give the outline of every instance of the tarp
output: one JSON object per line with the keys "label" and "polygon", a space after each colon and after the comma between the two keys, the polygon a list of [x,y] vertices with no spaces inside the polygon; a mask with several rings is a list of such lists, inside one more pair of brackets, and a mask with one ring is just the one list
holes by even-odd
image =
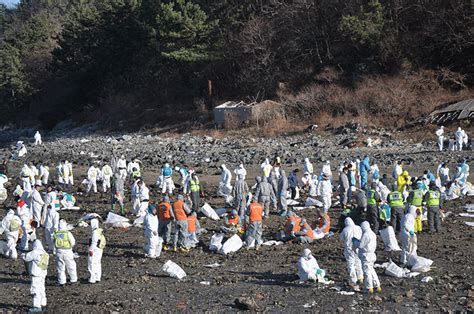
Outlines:
{"label": "tarp", "polygon": [[215,210],[207,203],[206,203],[202,206],[201,211],[202,213],[209,218],[213,219],[214,220],[219,220],[219,217]]}

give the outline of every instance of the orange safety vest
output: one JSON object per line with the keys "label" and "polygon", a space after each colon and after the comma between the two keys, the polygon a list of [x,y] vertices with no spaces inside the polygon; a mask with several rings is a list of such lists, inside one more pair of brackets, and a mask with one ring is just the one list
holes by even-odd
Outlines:
{"label": "orange safety vest", "polygon": [[261,221],[263,220],[263,208],[260,203],[256,202],[252,202],[249,207],[249,222],[251,223]]}
{"label": "orange safety vest", "polygon": [[303,229],[307,229],[305,236],[310,237],[308,238],[314,239],[314,232],[310,225],[307,223],[306,222],[303,226]]}
{"label": "orange safety vest", "polygon": [[193,233],[197,231],[197,217],[193,215],[187,217],[188,227],[188,233]]}
{"label": "orange safety vest", "polygon": [[171,220],[171,215],[170,213],[171,207],[170,203],[166,202],[163,202],[158,205],[158,209],[159,219],[161,221],[167,221]]}
{"label": "orange safety vest", "polygon": [[187,220],[187,216],[185,211],[184,208],[184,203],[182,200],[178,200],[173,203],[173,210],[175,218],[177,221]]}
{"label": "orange safety vest", "polygon": [[[292,232],[296,233],[300,231],[301,229],[300,225],[301,221],[301,218],[297,216],[290,216],[292,217],[288,217],[285,228],[286,232],[290,233]],[[293,224],[293,225],[290,224],[294,223]]]}
{"label": "orange safety vest", "polygon": [[322,228],[325,223],[326,219],[327,221],[327,225],[325,229],[320,231],[327,233],[330,231],[330,225],[331,223],[330,218],[326,213],[324,216],[320,218],[319,223],[319,228]]}
{"label": "orange safety vest", "polygon": [[236,217],[228,216],[227,219],[228,225],[233,226],[234,226],[238,225],[239,221],[239,219],[240,219],[238,215],[234,216]]}

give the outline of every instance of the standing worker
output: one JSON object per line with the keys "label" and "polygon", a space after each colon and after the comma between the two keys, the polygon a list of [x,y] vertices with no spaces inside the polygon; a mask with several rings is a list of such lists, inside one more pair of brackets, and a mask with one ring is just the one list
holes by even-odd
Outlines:
{"label": "standing worker", "polygon": [[319,183],[318,188],[318,194],[321,198],[323,205],[323,212],[327,214],[332,204],[332,185],[330,180],[330,176],[326,173],[323,173],[322,177],[322,181]]}
{"label": "standing worker", "polygon": [[87,193],[89,193],[92,188],[93,190],[94,191],[92,192],[97,193],[97,186],[98,170],[93,166],[95,165],[91,165],[87,173],[88,182]]}
{"label": "standing worker", "polygon": [[245,242],[248,250],[254,243],[257,251],[258,250],[262,242],[261,238],[263,229],[262,223],[263,217],[263,208],[261,204],[257,202],[257,198],[258,197],[254,196],[248,210],[246,220],[247,218],[248,228],[246,233]]}
{"label": "standing worker", "polygon": [[403,217],[400,233],[401,246],[402,245],[401,249],[400,261],[402,265],[406,264],[408,260],[408,256],[413,253],[416,253],[417,248],[416,245],[417,240],[414,229],[415,224],[416,208],[415,206],[410,206],[407,214]]}
{"label": "standing worker", "polygon": [[168,193],[168,196],[172,194],[174,188],[174,184],[172,178],[172,169],[169,164],[170,163],[165,163],[164,167],[162,169],[163,182],[162,183],[162,194]]}
{"label": "standing worker", "polygon": [[429,191],[425,194],[424,198],[424,202],[426,202],[428,210],[427,214],[428,222],[430,233],[439,232],[441,231],[440,220],[440,209],[442,208],[441,199],[441,194],[437,189],[435,184],[431,183],[429,187]]}
{"label": "standing worker", "polygon": [[380,195],[376,190],[377,186],[377,182],[372,182],[370,186],[367,191],[367,213],[366,218],[370,225],[374,233],[377,234],[379,229],[378,205],[381,201],[381,199]]}
{"label": "standing worker", "polygon": [[365,291],[368,293],[373,293],[375,288],[379,292],[381,292],[381,287],[379,279],[377,274],[374,268],[374,264],[376,260],[376,255],[375,253],[377,245],[377,237],[373,231],[371,230],[370,225],[367,221],[363,221],[361,225],[362,232],[362,236],[358,246],[359,252],[358,252],[362,265],[364,276],[364,281]]}
{"label": "standing worker", "polygon": [[191,212],[187,205],[184,201],[184,197],[182,195],[178,195],[178,199],[173,202],[172,206],[171,215],[174,219],[173,230],[173,250],[177,252],[178,248],[181,252],[188,252],[189,250],[187,247],[187,232],[188,228],[187,223],[187,217]]}
{"label": "standing worker", "polygon": [[277,190],[278,196],[278,208],[280,212],[280,216],[286,216],[287,214],[287,201],[286,196],[288,188],[288,181],[285,170],[280,170],[280,177],[278,183],[278,192]]}
{"label": "standing worker", "polygon": [[171,243],[171,218],[172,220],[171,211],[171,206],[169,198],[167,195],[165,195],[162,202],[158,204],[158,216],[159,220],[158,227],[158,235],[163,239],[164,245],[163,250],[168,250]]}
{"label": "standing worker", "polygon": [[400,231],[402,227],[401,226],[402,219],[405,206],[402,193],[397,190],[397,187],[394,183],[392,186],[392,192],[389,193],[387,197],[387,202],[391,209],[391,216],[390,220],[392,225],[395,232]]}
{"label": "standing worker", "polygon": [[53,236],[56,252],[56,262],[58,278],[58,283],[61,285],[65,285],[67,281],[66,276],[66,269],[70,278],[70,282],[73,283],[77,282],[77,278],[76,263],[74,260],[74,254],[72,249],[75,245],[75,239],[71,232],[67,230],[67,224],[65,220],[61,219],[59,223],[59,230],[55,232]]}
{"label": "standing worker", "polygon": [[33,218],[37,223],[38,221],[38,227],[41,221],[42,215],[42,210],[45,203],[44,202],[39,191],[43,189],[42,184],[42,183],[39,179],[35,184],[35,188],[33,189],[32,196],[32,203],[31,201],[32,208]]}
{"label": "standing worker", "polygon": [[145,216],[144,221],[145,237],[147,241],[145,248],[146,257],[153,258],[159,257],[161,254],[161,249],[163,241],[160,236],[158,232],[159,232],[159,224],[157,214],[157,209],[153,204],[148,208],[148,212]]}
{"label": "standing worker", "polygon": [[112,177],[111,186],[111,199],[112,197],[111,204],[112,211],[113,213],[115,209],[115,205],[118,201],[120,207],[120,211],[121,215],[125,215],[124,208],[124,182],[122,178],[119,173],[115,173]]}
{"label": "standing worker", "polygon": [[270,178],[261,180],[263,179],[260,177],[256,177],[257,187],[255,194],[256,199],[257,198],[258,202],[262,204],[264,208],[265,216],[263,217],[268,218],[270,209],[270,205],[271,201],[274,205],[275,200],[275,196],[273,188],[269,181]]}
{"label": "standing worker", "polygon": [[199,179],[194,171],[195,170],[190,170],[190,173],[191,177],[189,181],[189,188],[192,204],[192,208],[194,212],[199,213],[200,211],[200,184]]}
{"label": "standing worker", "polygon": [[235,184],[233,191],[234,199],[234,204],[235,208],[238,212],[242,218],[245,213],[245,211],[247,203],[247,198],[249,191],[249,189],[247,183],[246,183],[242,174],[237,174],[238,179]]}
{"label": "standing worker", "polygon": [[424,195],[422,188],[423,183],[419,181],[418,183],[417,181],[417,187],[415,190],[411,191],[407,199],[407,203],[412,206],[414,206],[418,209],[416,211],[415,228],[414,230],[416,234],[417,233],[422,231],[422,214],[423,216],[422,207]]}
{"label": "standing worker", "polygon": [[41,312],[46,305],[47,305],[47,301],[45,289],[45,280],[47,275],[47,271],[49,263],[49,257],[48,253],[44,250],[40,240],[37,239],[33,242],[32,251],[28,253],[22,254],[22,258],[26,263],[31,263],[28,268],[32,279],[31,284],[30,292],[33,296],[33,308],[30,309],[29,312]]}
{"label": "standing worker", "polygon": [[92,235],[90,241],[88,261],[88,270],[90,274],[89,283],[93,283],[100,282],[102,273],[101,262],[103,251],[106,245],[106,239],[101,228],[99,228],[99,223],[98,219],[94,219],[90,220],[90,223],[92,231]]}
{"label": "standing worker", "polygon": [[36,131],[35,136],[34,134],[35,145],[42,145],[42,139],[41,135],[39,131]]}
{"label": "standing worker", "polygon": [[438,147],[440,152],[443,151],[444,141],[444,126],[442,126],[436,131],[437,141]]}
{"label": "standing worker", "polygon": [[353,220],[348,216],[344,221],[345,227],[340,235],[340,239],[344,242],[344,255],[346,260],[348,273],[349,273],[350,281],[349,286],[356,291],[359,291],[358,282],[362,283],[363,277],[363,273],[362,269],[361,262],[358,255],[358,248],[354,244],[353,238],[360,241],[362,237],[362,229],[358,226],[354,224]]}

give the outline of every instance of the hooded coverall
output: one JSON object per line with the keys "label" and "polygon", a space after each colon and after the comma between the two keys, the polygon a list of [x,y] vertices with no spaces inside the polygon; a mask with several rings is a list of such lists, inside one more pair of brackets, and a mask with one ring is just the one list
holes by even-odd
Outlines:
{"label": "hooded coverall", "polygon": [[416,242],[417,242],[416,236],[414,230],[415,223],[416,207],[410,206],[408,213],[404,217],[402,221],[400,233],[400,238],[402,247],[400,248],[402,249],[400,257],[400,261],[402,264],[406,264],[410,254],[416,254],[417,246]]}
{"label": "hooded coverall", "polygon": [[358,248],[353,245],[353,238],[354,238],[360,241],[362,237],[362,229],[354,223],[350,217],[347,217],[344,221],[345,227],[340,235],[340,239],[344,242],[344,255],[346,259],[348,274],[349,272],[350,281],[352,285],[356,285],[358,281],[363,281],[363,274],[361,262],[358,255]]}
{"label": "hooded coverall", "polygon": [[154,215],[150,210],[146,215],[144,219],[144,229],[145,237],[147,241],[145,247],[145,251],[148,257],[153,258],[159,257],[161,254],[163,240],[159,234],[159,224],[157,215]]}
{"label": "hooded coverall", "polygon": [[100,282],[102,273],[101,262],[103,251],[105,247],[106,243],[106,239],[101,228],[99,228],[99,223],[97,219],[91,219],[90,223],[92,231],[92,235],[90,241],[88,261],[88,270],[90,274],[89,283]]}
{"label": "hooded coverall", "polygon": [[67,231],[67,224],[63,219],[59,223],[59,230],[53,233],[53,237],[55,245],[56,251],[56,262],[58,278],[58,283],[61,285],[66,284],[67,281],[66,276],[66,269],[70,278],[70,282],[73,283],[77,282],[77,278],[76,263],[74,259],[74,254],[72,249],[75,245],[75,239],[71,232]]}
{"label": "hooded coverall", "polygon": [[380,282],[377,274],[374,268],[374,264],[376,260],[376,255],[375,253],[377,245],[377,238],[374,232],[371,230],[370,225],[367,221],[361,223],[362,235],[359,246],[359,250],[358,254],[361,261],[364,275],[364,285],[367,290],[375,288],[380,288]]}
{"label": "hooded coverall", "polygon": [[29,271],[32,279],[31,284],[30,292],[33,296],[33,308],[40,309],[48,304],[47,303],[45,288],[45,280],[47,275],[47,271],[49,262],[49,256],[42,246],[41,241],[35,240],[32,247],[33,249],[32,251],[26,254],[22,254],[22,257],[25,262],[29,262]]}
{"label": "hooded coverall", "polygon": [[239,178],[236,182],[233,190],[234,198],[234,205],[240,216],[244,217],[245,211],[247,203],[247,196],[249,192],[249,189],[247,184],[241,176],[239,174]]}
{"label": "hooded coverall", "polygon": [[257,188],[255,193],[255,197],[257,198],[259,203],[263,204],[264,209],[265,217],[268,217],[270,208],[270,202],[272,202],[274,208],[276,200],[272,185],[269,183],[269,179],[265,180],[262,181],[261,177],[257,177],[256,179],[257,183]]}

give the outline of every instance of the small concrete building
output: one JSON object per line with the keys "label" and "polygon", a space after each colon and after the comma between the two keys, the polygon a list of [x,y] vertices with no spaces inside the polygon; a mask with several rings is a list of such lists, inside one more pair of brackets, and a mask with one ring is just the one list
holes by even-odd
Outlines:
{"label": "small concrete building", "polygon": [[266,100],[258,103],[253,102],[251,103],[246,103],[243,101],[228,101],[214,108],[214,118],[215,124],[219,127],[237,127],[245,123],[250,123],[254,122],[258,125],[275,118],[284,114],[281,104],[270,100]]}

